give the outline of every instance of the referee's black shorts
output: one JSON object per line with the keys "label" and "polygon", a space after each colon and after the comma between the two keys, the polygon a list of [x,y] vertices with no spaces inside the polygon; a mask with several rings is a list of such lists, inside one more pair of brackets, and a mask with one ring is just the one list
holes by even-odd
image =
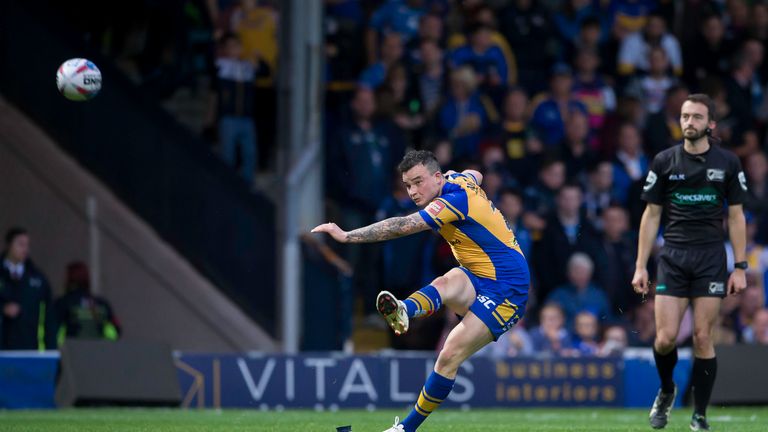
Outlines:
{"label": "referee's black shorts", "polygon": [[691,246],[683,248],[675,246],[664,245],[661,249],[658,259],[658,280],[656,288],[656,294],[687,298],[700,297],[725,297],[727,293],[727,284],[728,276],[726,262],[726,252],[723,244],[714,244],[716,245]]}

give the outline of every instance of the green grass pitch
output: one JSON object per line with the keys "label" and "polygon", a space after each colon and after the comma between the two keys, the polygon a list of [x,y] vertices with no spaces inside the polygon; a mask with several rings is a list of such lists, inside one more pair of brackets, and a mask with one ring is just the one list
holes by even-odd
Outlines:
{"label": "green grass pitch", "polygon": [[[0,432],[12,432],[214,432],[260,431],[279,432],[335,432],[337,426],[352,424],[352,432],[380,432],[389,427],[396,415],[404,415],[403,411],[381,410],[371,412],[356,410],[341,410],[337,412],[318,412],[306,410],[291,410],[282,412],[249,410],[104,409],[70,409],[57,411],[0,411]],[[467,432],[508,431],[512,432],[539,431],[652,431],[647,422],[647,410],[621,409],[583,409],[480,409],[464,411],[446,409],[438,411],[428,419],[419,432],[457,431]],[[714,431],[762,432],[768,431],[768,407],[740,407],[736,408],[712,408],[708,416]],[[665,431],[689,431],[690,407],[673,410],[671,420]]]}

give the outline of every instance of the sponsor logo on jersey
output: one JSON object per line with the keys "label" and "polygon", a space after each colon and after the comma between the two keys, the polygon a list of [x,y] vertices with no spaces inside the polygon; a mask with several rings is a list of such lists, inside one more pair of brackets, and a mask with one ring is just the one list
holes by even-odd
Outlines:
{"label": "sponsor logo on jersey", "polygon": [[710,281],[708,290],[710,294],[723,294],[724,292],[724,283],[722,282],[711,282]]}
{"label": "sponsor logo on jersey", "polygon": [[714,188],[708,187],[701,189],[684,189],[671,193],[671,202],[678,205],[717,205],[719,201],[717,192]]}
{"label": "sponsor logo on jersey", "polygon": [[437,217],[440,212],[446,207],[444,203],[440,201],[433,201],[427,206],[426,210],[431,216],[436,217]]}
{"label": "sponsor logo on jersey", "polygon": [[708,180],[714,182],[723,182],[725,179],[725,174],[724,170],[718,169],[707,169],[706,175]]}
{"label": "sponsor logo on jersey", "polygon": [[646,180],[643,190],[647,192],[648,191],[653,188],[653,187],[656,183],[658,178],[656,173],[652,171],[649,171]]}
{"label": "sponsor logo on jersey", "polygon": [[743,191],[747,191],[747,184],[744,172],[742,171],[741,170],[738,174],[738,178],[740,186],[741,187]]}
{"label": "sponsor logo on jersey", "polygon": [[671,181],[681,181],[685,180],[685,174],[681,174],[670,174],[669,179]]}
{"label": "sponsor logo on jersey", "polygon": [[710,203],[714,203],[717,199],[717,194],[693,194],[673,193],[673,202],[680,204],[689,204]]}

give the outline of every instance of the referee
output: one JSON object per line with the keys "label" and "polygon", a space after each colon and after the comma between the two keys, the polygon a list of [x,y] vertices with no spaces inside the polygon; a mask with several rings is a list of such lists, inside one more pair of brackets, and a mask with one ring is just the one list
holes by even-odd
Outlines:
{"label": "referee", "polygon": [[[709,430],[706,412],[716,375],[717,365],[712,338],[712,330],[718,316],[722,298],[729,294],[737,294],[746,288],[745,271],[748,265],[745,260],[746,228],[742,205],[746,198],[746,180],[738,158],[733,154],[709,142],[709,137],[716,124],[714,103],[708,95],[692,93],[682,105],[680,122],[684,135],[684,143],[662,151],[653,160],[643,190],[642,199],[648,203],[641,219],[637,262],[632,284],[636,292],[645,295],[649,290],[647,262],[658,232],[663,208],[666,208],[667,220],[664,232],[664,245],[659,253],[655,305],[656,338],[654,344],[654,356],[661,385],[650,413],[650,425],[657,430],[665,427],[677,392],[673,379],[673,371],[678,358],[675,343],[681,320],[687,307],[692,303],[694,318],[694,358],[692,380],[695,407],[690,426],[692,430]],[[728,206],[727,224],[736,263],[734,272],[728,278],[722,224],[724,203]]]}

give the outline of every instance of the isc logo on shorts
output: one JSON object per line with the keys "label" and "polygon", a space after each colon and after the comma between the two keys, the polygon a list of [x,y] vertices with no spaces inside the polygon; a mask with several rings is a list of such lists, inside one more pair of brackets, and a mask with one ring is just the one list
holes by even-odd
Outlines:
{"label": "isc logo on shorts", "polygon": [[492,310],[490,309],[495,309],[496,305],[494,301],[483,295],[478,295],[477,298],[487,309]]}

